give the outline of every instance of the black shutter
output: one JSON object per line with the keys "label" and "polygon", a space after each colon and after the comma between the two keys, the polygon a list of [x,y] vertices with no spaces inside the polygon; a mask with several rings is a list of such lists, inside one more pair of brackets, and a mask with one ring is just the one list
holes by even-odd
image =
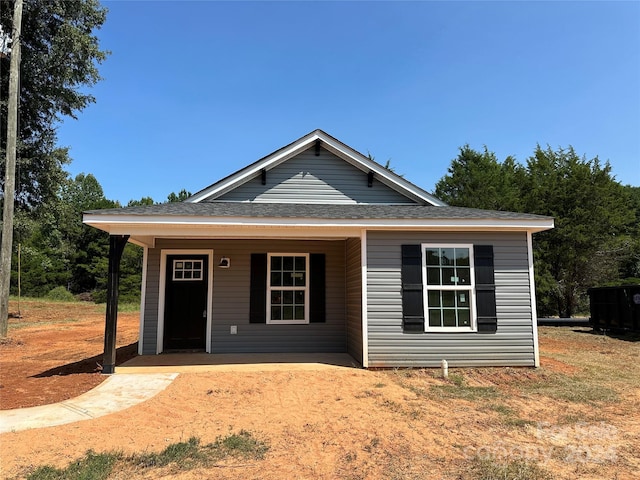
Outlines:
{"label": "black shutter", "polygon": [[309,276],[310,306],[310,323],[321,323],[326,321],[326,281],[325,254],[310,254],[310,272]]}
{"label": "black shutter", "polygon": [[493,246],[489,245],[474,245],[474,252],[475,283],[476,295],[476,304],[478,332],[489,333],[495,333],[497,330],[497,323],[494,270],[494,263]]}
{"label": "black shutter", "polygon": [[404,332],[412,332],[419,333],[424,332],[424,309],[422,275],[422,254],[420,245],[402,245],[402,263],[401,268],[402,302],[403,328]]}
{"label": "black shutter", "polygon": [[267,253],[255,253],[251,255],[250,302],[250,323],[266,323],[267,267]]}

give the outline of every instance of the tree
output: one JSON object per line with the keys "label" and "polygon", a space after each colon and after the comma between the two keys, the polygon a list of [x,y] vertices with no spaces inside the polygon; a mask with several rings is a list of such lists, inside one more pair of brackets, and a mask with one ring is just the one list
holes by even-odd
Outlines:
{"label": "tree", "polygon": [[538,146],[533,156],[528,159],[527,166],[528,175],[523,190],[526,194],[526,210],[535,213],[553,216],[555,220],[555,229],[537,234],[534,249],[539,265],[540,285],[546,304],[541,305],[543,313],[554,313],[562,317],[570,317],[578,310],[586,310],[585,292],[588,287],[618,276],[617,263],[622,239],[633,219],[633,211],[623,187],[612,177],[610,164],[601,165],[597,157],[590,160],[579,157],[572,147],[555,151],[548,147],[544,149]]}
{"label": "tree", "polygon": [[[0,25],[4,31],[11,31],[14,23],[18,25],[18,34],[14,32],[13,44],[18,47],[10,60],[6,54],[0,55],[0,132],[0,168],[5,170],[5,152],[7,172],[0,180],[3,197],[3,249],[9,252],[2,256],[3,273],[11,271],[12,230],[14,214],[13,207],[15,199],[25,209],[32,209],[52,199],[65,176],[62,166],[69,161],[66,149],[56,148],[56,124],[64,115],[73,117],[95,99],[83,89],[99,81],[97,65],[106,58],[106,52],[99,50],[98,39],[91,32],[101,27],[106,17],[106,10],[95,0],[78,0],[71,2],[60,0],[32,0],[23,5],[21,0],[7,0],[0,10]],[[19,125],[5,96],[10,84],[15,84],[16,68],[9,68],[9,62],[17,64],[17,59],[21,59],[19,88],[20,108],[20,120]],[[0,337],[6,337],[10,283],[3,278],[0,287]],[[17,135],[10,135],[9,125],[17,125]],[[12,158],[17,156],[17,180]]]}
{"label": "tree", "polygon": [[519,211],[522,207],[520,202],[519,183],[523,173],[522,168],[512,157],[507,157],[503,163],[499,162],[494,153],[489,151],[486,146],[481,153],[465,145],[459,149],[459,156],[451,162],[447,175],[436,183],[435,193],[437,197],[451,205],[493,210]]}
{"label": "tree", "polygon": [[474,151],[466,144],[448,169],[448,174],[437,183],[435,195],[453,205],[488,209],[522,211],[555,217],[555,229],[534,235],[534,250],[538,312],[543,315],[571,316],[577,312],[586,310],[586,290],[591,286],[618,279],[627,272],[635,272],[640,250],[637,240],[640,229],[638,220],[640,200],[636,198],[636,207],[631,200],[636,191],[620,185],[612,176],[610,164],[601,165],[597,157],[590,160],[580,158],[572,148],[554,150],[538,146],[524,168],[509,156],[502,164],[485,148],[483,152]]}
{"label": "tree", "polygon": [[[55,196],[58,187],[66,176],[62,168],[69,160],[66,149],[58,149],[57,144],[56,129],[59,121],[66,116],[74,117],[96,99],[86,91],[99,80],[98,65],[106,58],[107,52],[100,50],[98,38],[92,33],[102,26],[106,18],[106,11],[97,0],[32,0],[25,3],[22,24],[22,59],[20,89],[20,121],[18,139],[18,190],[17,199],[22,206],[35,206]],[[3,133],[6,129],[7,105],[4,97],[9,79],[8,58],[0,58],[0,90],[3,96],[0,106],[0,128]],[[14,4],[13,0],[3,1],[4,5],[0,12],[0,23],[5,31],[9,31],[12,21],[12,9],[5,6]],[[4,153],[7,139],[3,136],[0,140],[0,150]]]}
{"label": "tree", "polygon": [[22,0],[17,0],[14,11],[13,36],[14,50],[11,57],[8,108],[6,149],[5,182],[3,188],[5,197],[10,197],[3,204],[2,238],[0,252],[0,264],[3,268],[0,277],[0,338],[5,338],[8,330],[8,305],[11,275],[10,265],[12,261],[14,201],[15,189],[15,172],[17,149],[18,112],[19,81],[20,77],[21,25],[22,11],[23,5]]}
{"label": "tree", "polygon": [[109,248],[109,234],[82,224],[82,212],[89,210],[108,208],[115,208],[121,206],[116,202],[106,199],[102,187],[93,175],[80,173],[72,180],[67,180],[60,194],[61,223],[66,241],[72,248],[70,255],[70,268],[71,272],[70,289],[73,293],[89,292],[106,285],[108,252]]}
{"label": "tree", "polygon": [[185,189],[183,189],[177,194],[174,192],[172,192],[168,195],[167,199],[168,203],[181,202],[192,196],[191,192],[189,192]]}

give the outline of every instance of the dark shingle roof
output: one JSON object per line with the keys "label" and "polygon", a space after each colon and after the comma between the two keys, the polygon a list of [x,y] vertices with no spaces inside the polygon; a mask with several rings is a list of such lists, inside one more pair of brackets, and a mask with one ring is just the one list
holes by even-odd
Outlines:
{"label": "dark shingle roof", "polygon": [[229,202],[195,203],[180,202],[148,206],[139,206],[114,209],[92,210],[84,214],[97,215],[156,216],[211,217],[286,218],[351,219],[473,219],[519,220],[544,220],[552,217],[531,214],[445,206],[405,205],[378,205],[356,204],[329,205],[321,204],[265,203],[235,203]]}

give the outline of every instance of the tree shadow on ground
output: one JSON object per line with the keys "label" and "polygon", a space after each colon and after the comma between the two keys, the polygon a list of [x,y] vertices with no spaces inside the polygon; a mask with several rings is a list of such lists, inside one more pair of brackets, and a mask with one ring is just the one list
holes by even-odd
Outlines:
{"label": "tree shadow on ground", "polygon": [[601,336],[605,336],[619,340],[630,342],[640,342],[640,332],[630,331],[622,331],[600,330],[591,329],[587,330],[580,330],[574,329],[573,332],[592,335]]}
{"label": "tree shadow on ground", "polygon": [[[31,378],[41,378],[55,376],[63,376],[76,374],[97,373],[102,371],[103,354],[98,355],[75,362],[55,367],[30,377]],[[119,365],[136,356],[137,356],[138,342],[136,342],[119,348],[116,351],[116,365]]]}

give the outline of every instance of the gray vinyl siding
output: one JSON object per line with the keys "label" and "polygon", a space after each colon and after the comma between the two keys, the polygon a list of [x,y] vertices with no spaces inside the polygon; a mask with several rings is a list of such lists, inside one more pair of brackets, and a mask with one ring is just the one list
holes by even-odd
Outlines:
{"label": "gray vinyl siding", "polygon": [[160,250],[149,248],[147,255],[147,266],[146,285],[143,286],[146,290],[143,319],[144,318],[142,338],[143,345],[142,354],[156,354],[157,339],[158,311],[159,300],[157,292],[159,291]]}
{"label": "gray vinyl siding", "polygon": [[361,266],[361,244],[360,239],[354,238],[350,238],[346,240],[346,323],[347,345],[347,352],[355,359],[362,364],[362,286],[361,279],[362,275]]}
{"label": "gray vinyl siding", "polygon": [[[160,254],[162,249],[213,249],[214,255],[212,326],[212,353],[313,352],[346,352],[345,317],[346,313],[345,282],[345,241],[229,240],[158,240],[155,249],[149,249],[143,352],[148,355],[156,352],[158,316]],[[250,276],[250,258],[252,253],[270,253],[324,253],[326,257],[326,322],[297,325],[249,324]],[[227,269],[218,268],[216,262],[222,255],[231,259],[231,267]],[[237,326],[237,335],[229,334],[232,325]]]}
{"label": "gray vinyl siding", "polygon": [[320,156],[315,157],[315,149],[311,148],[268,171],[266,175],[266,184],[262,185],[261,175],[256,177],[215,199],[215,201],[224,201],[288,203],[343,204],[415,204],[415,202],[380,182],[374,177],[372,187],[368,187],[368,172],[363,172],[324,149],[320,148]]}
{"label": "gray vinyl siding", "polygon": [[[446,359],[451,366],[534,366],[533,327],[528,270],[528,253],[525,232],[501,233],[368,232],[367,253],[368,272],[367,280],[369,367],[402,366],[439,366],[442,359]],[[404,333],[402,328],[401,267],[401,245],[422,243],[470,243],[478,245],[493,245],[498,326],[496,333],[438,333],[434,332],[416,333]]]}

